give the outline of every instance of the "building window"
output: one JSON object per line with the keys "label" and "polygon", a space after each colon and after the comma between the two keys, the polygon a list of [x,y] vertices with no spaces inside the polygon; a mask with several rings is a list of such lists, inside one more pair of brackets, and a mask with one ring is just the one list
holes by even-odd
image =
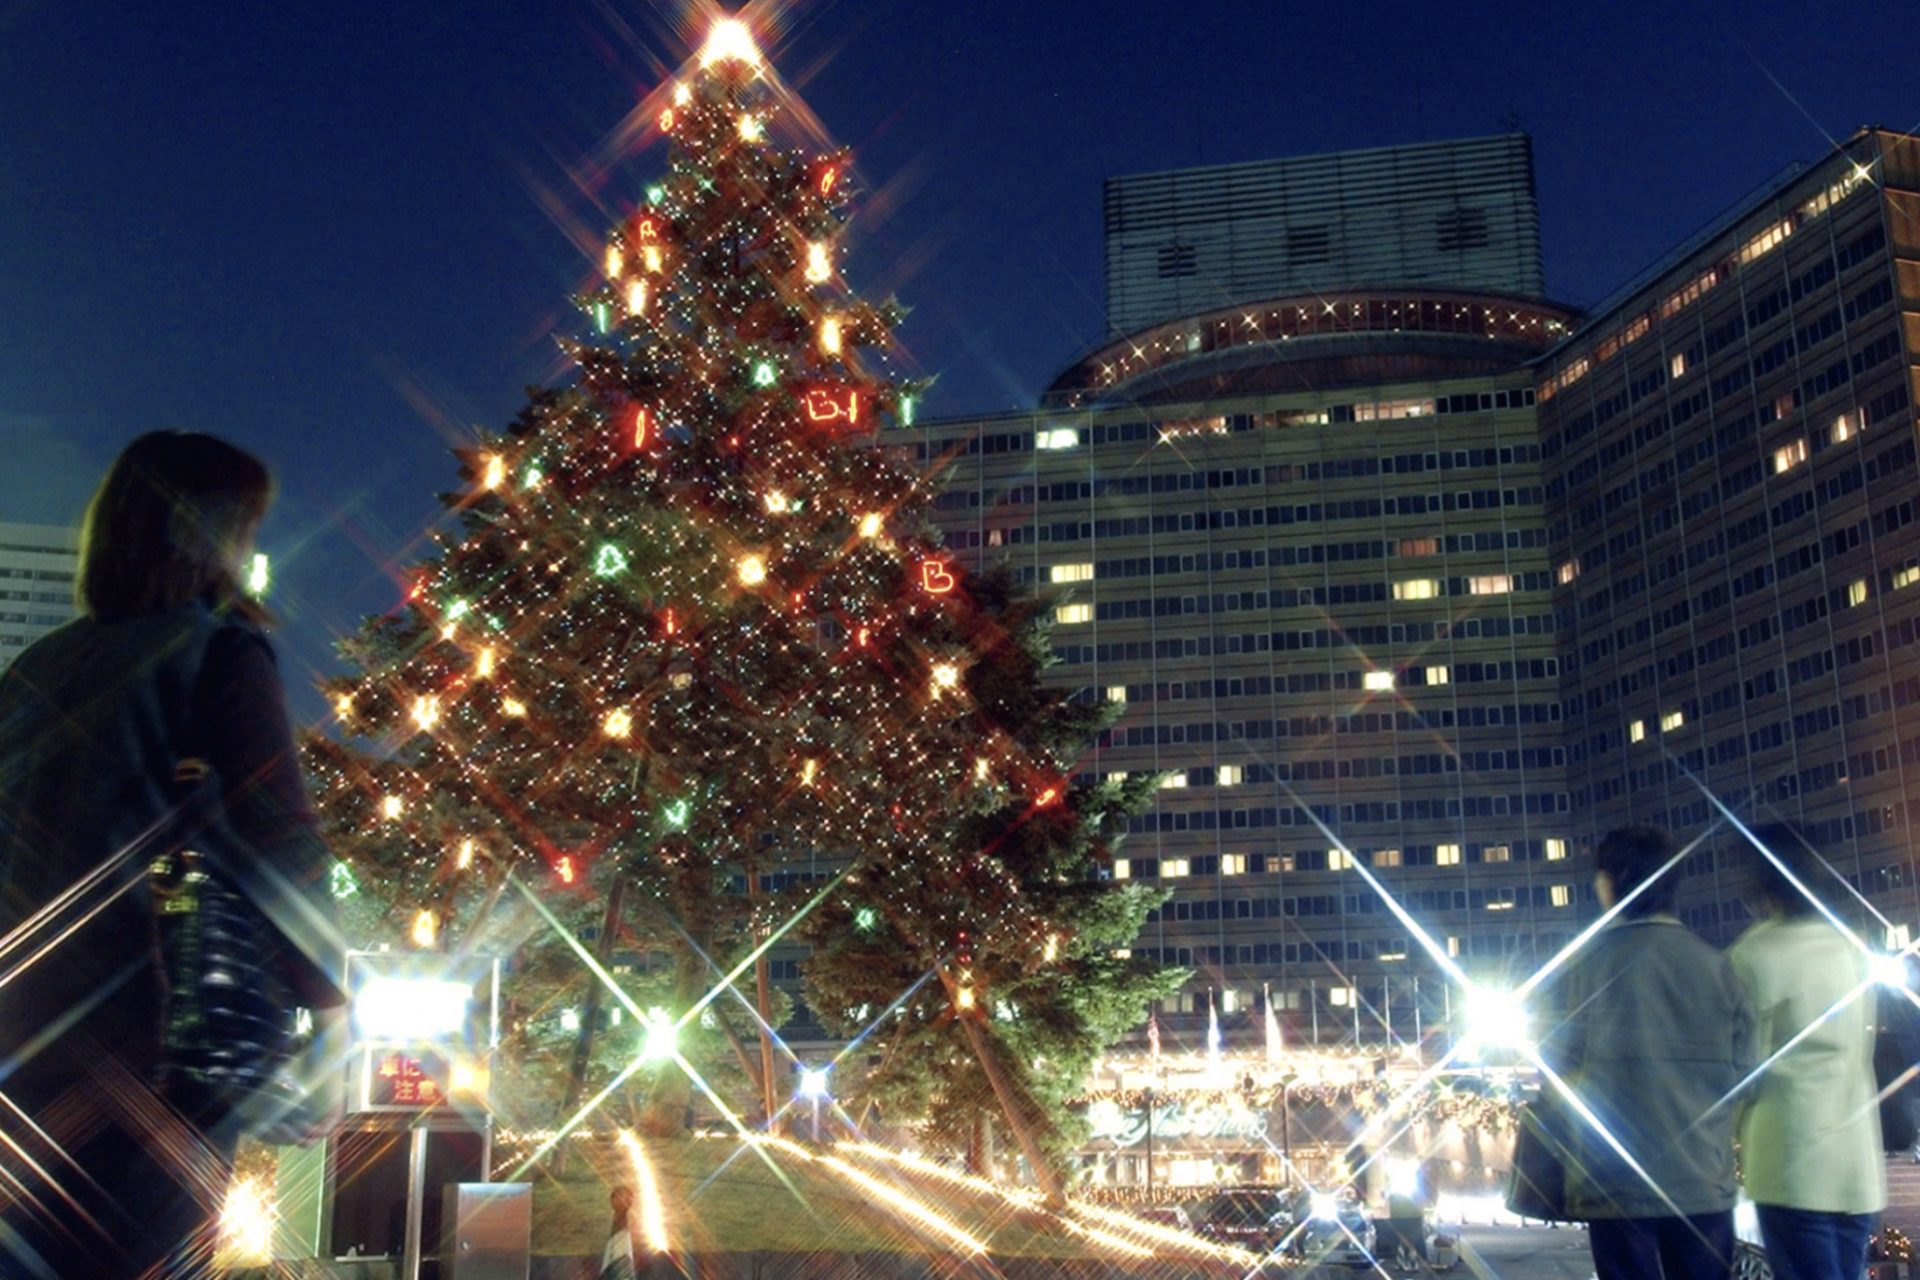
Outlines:
{"label": "building window", "polygon": [[1511,851],[1510,846],[1502,845],[1494,845],[1483,848],[1482,861],[1486,863],[1505,863],[1511,861]]}
{"label": "building window", "polygon": [[1105,776],[1108,783],[1122,784],[1126,782],[1129,776],[1127,771],[1123,770],[1109,771]]}
{"label": "building window", "polygon": [[1061,624],[1076,624],[1090,622],[1093,616],[1093,606],[1089,603],[1074,603],[1059,607],[1056,611],[1056,621]]}
{"label": "building window", "polygon": [[1354,988],[1349,986],[1331,988],[1328,993],[1332,1006],[1344,1008],[1357,1005],[1357,994]]}
{"label": "building window", "polygon": [[1395,677],[1392,671],[1376,671],[1364,672],[1363,681],[1364,688],[1369,691],[1388,691],[1393,689],[1395,685]]}
{"label": "building window", "polygon": [[1035,449],[1048,451],[1074,449],[1080,443],[1079,430],[1071,427],[1045,429],[1035,432]]}
{"label": "building window", "polygon": [[1797,439],[1775,450],[1772,456],[1774,473],[1779,474],[1788,471],[1806,460],[1809,455],[1805,439]]}
{"label": "building window", "polygon": [[1353,857],[1347,850],[1337,848],[1328,850],[1328,866],[1330,870],[1339,871],[1350,869],[1353,864]]}
{"label": "building window", "polygon": [[1436,851],[1436,866],[1456,866],[1462,863],[1462,854],[1461,847],[1457,844],[1446,843],[1438,845]]}
{"label": "building window", "polygon": [[1857,410],[1852,412],[1839,414],[1835,419],[1831,427],[1830,438],[1833,443],[1841,443],[1860,433],[1864,416]]}
{"label": "building window", "polygon": [[1248,854],[1222,854],[1220,861],[1221,875],[1242,875],[1248,872]]}
{"label": "building window", "polygon": [[1555,838],[1548,838],[1544,841],[1545,857],[1546,861],[1560,861],[1567,859],[1567,847],[1565,839]]}
{"label": "building window", "polygon": [[1646,736],[1646,728],[1644,720],[1636,719],[1628,726],[1628,734],[1630,742],[1637,743],[1643,741]]}
{"label": "building window", "polygon": [[1112,685],[1107,687],[1106,695],[1109,702],[1125,704],[1128,700],[1126,685]]}
{"label": "building window", "polygon": [[1443,685],[1450,682],[1450,668],[1445,665],[1426,666],[1425,671],[1426,684],[1431,685]]}
{"label": "building window", "polygon": [[1553,907],[1565,907],[1571,905],[1572,896],[1570,886],[1565,884],[1555,884],[1550,887],[1550,902]]}
{"label": "building window", "polygon": [[1892,578],[1892,587],[1897,590],[1911,585],[1920,580],[1920,563],[1910,563],[1895,572]]}
{"label": "building window", "polygon": [[1078,582],[1092,580],[1094,576],[1094,567],[1092,563],[1053,564],[1049,570],[1049,582],[1056,584]]}
{"label": "building window", "polygon": [[1218,768],[1216,781],[1219,786],[1238,786],[1244,781],[1244,767],[1237,765],[1223,765]]}
{"label": "building window", "polygon": [[1673,354],[1670,361],[1670,379],[1677,380],[1682,377],[1687,369],[1686,354],[1682,352]]}
{"label": "building window", "polygon": [[1123,858],[1115,858],[1112,864],[1112,878],[1116,880],[1123,880],[1131,878],[1131,867],[1130,860]]}
{"label": "building window", "polygon": [[1158,273],[1161,278],[1180,278],[1194,275],[1197,270],[1197,257],[1195,248],[1189,245],[1173,244],[1161,247],[1158,251],[1157,262]]}
{"label": "building window", "polygon": [[1382,849],[1374,851],[1372,858],[1372,864],[1376,867],[1388,868],[1401,866],[1403,862],[1401,849]]}
{"label": "building window", "polygon": [[1182,878],[1190,875],[1190,860],[1186,858],[1162,858],[1160,865],[1160,872],[1161,878]]}
{"label": "building window", "polygon": [[1580,566],[1577,557],[1558,566],[1556,573],[1557,582],[1561,585],[1567,585],[1571,583],[1579,576]]}
{"label": "building window", "polygon": [[1468,578],[1468,582],[1470,594],[1477,595],[1509,594],[1514,588],[1512,575],[1483,575]]}
{"label": "building window", "polygon": [[1297,868],[1297,858],[1295,853],[1289,852],[1270,856],[1268,860],[1268,871],[1276,873],[1293,873]]}
{"label": "building window", "polygon": [[1435,598],[1440,595],[1440,582],[1434,579],[1413,579],[1394,582],[1393,587],[1393,595],[1395,600],[1418,600]]}
{"label": "building window", "polygon": [[1685,722],[1684,712],[1680,710],[1673,710],[1662,714],[1660,721],[1660,726],[1663,733],[1673,731],[1683,726]]}
{"label": "building window", "polygon": [[1398,546],[1398,555],[1405,557],[1429,556],[1439,554],[1439,539],[1434,537],[1400,539]]}
{"label": "building window", "polygon": [[1848,589],[1848,602],[1850,607],[1858,606],[1866,602],[1869,597],[1869,588],[1867,580],[1861,579],[1850,583]]}
{"label": "building window", "polygon": [[1456,958],[1461,954],[1461,946],[1459,936],[1448,935],[1446,942],[1446,948],[1448,956]]}
{"label": "building window", "polygon": [[1110,954],[1117,959],[1130,959],[1133,955],[1131,948],[1114,948]]}
{"label": "building window", "polygon": [[1161,779],[1159,785],[1160,789],[1178,789],[1185,788],[1189,785],[1188,776],[1185,771],[1169,773]]}

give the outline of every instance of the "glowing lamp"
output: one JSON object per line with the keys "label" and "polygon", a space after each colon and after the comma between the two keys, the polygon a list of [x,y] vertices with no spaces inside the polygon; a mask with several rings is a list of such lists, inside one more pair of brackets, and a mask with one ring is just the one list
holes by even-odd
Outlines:
{"label": "glowing lamp", "polygon": [[575,1008],[569,1007],[562,1010],[560,1020],[562,1031],[577,1032],[581,1026],[581,1019],[579,1011]]}
{"label": "glowing lamp", "polygon": [[276,1207],[270,1191],[258,1179],[238,1179],[229,1186],[221,1207],[218,1226],[218,1251],[228,1267],[265,1267],[273,1264],[272,1250]]}
{"label": "glowing lamp", "polygon": [[561,855],[556,864],[556,872],[563,883],[571,885],[576,881],[577,871],[571,855]]}
{"label": "glowing lamp", "polygon": [[342,719],[350,718],[353,710],[353,698],[351,694],[344,693],[336,696],[334,703],[334,708],[337,716]]}
{"label": "glowing lamp", "polygon": [[870,539],[878,537],[883,530],[883,517],[877,513],[868,513],[861,517],[858,526],[859,537]]}
{"label": "glowing lamp", "polygon": [[431,911],[421,909],[414,917],[409,935],[411,945],[421,949],[431,949],[435,944],[437,936],[437,919]]}
{"label": "glowing lamp", "polygon": [[628,566],[628,558],[623,549],[616,545],[610,543],[602,546],[597,551],[594,564],[594,573],[601,577],[611,577],[622,573]]}
{"label": "glowing lamp", "polygon": [[617,708],[608,712],[603,721],[603,731],[607,737],[618,740],[625,740],[631,736],[633,722],[631,713],[623,708]]}
{"label": "glowing lamp", "polygon": [[692,92],[690,86],[683,82],[676,82],[672,92],[672,102],[678,106],[684,106],[690,103],[692,99]]}
{"label": "glowing lamp", "polygon": [[976,1004],[976,997],[973,988],[969,985],[962,985],[957,989],[956,998],[956,1007],[962,1010],[972,1010]]}
{"label": "glowing lamp", "polygon": [[1874,955],[1870,962],[1870,973],[1875,982],[1891,988],[1903,988],[1908,986],[1905,953]]}
{"label": "glowing lamp", "polygon": [[817,760],[810,758],[804,761],[801,777],[802,785],[809,788],[813,786],[817,771]]}
{"label": "glowing lamp", "polygon": [[648,1011],[642,1045],[641,1057],[643,1061],[654,1062],[669,1060],[677,1056],[677,1025],[664,1009],[656,1007]]}
{"label": "glowing lamp", "polygon": [[839,317],[829,315],[822,318],[820,326],[819,339],[821,349],[825,354],[836,356],[842,353],[842,327]]}
{"label": "glowing lamp", "polygon": [[404,804],[401,798],[396,795],[387,795],[382,802],[382,815],[389,820],[397,819],[403,814]]}
{"label": "glowing lamp", "polygon": [[505,460],[497,455],[489,455],[486,460],[483,475],[483,487],[488,490],[498,489],[503,483],[505,478]]}
{"label": "glowing lamp", "polygon": [[767,568],[764,558],[758,555],[746,555],[737,562],[736,573],[737,579],[742,585],[751,587],[763,584],[767,576]]}
{"label": "glowing lamp", "polygon": [[956,585],[956,578],[943,562],[937,559],[927,559],[920,563],[921,588],[929,594],[938,596],[951,593]]}
{"label": "glowing lamp", "polygon": [[462,839],[458,851],[456,864],[459,869],[465,869],[471,866],[475,851],[475,842],[472,838]]}
{"label": "glowing lamp", "polygon": [[1520,1049],[1529,1044],[1529,1018],[1520,998],[1510,990],[1476,986],[1467,996],[1465,1009],[1466,1035],[1470,1051],[1477,1053],[1490,1049]]}
{"label": "glowing lamp", "polygon": [[352,1017],[356,1035],[363,1040],[408,1042],[451,1039],[461,1035],[467,1021],[473,992],[468,984],[441,979],[384,975],[370,978],[353,998]]}
{"label": "glowing lamp", "polygon": [[252,555],[245,583],[246,591],[256,598],[264,596],[270,587],[270,558],[264,553],[257,552]]}
{"label": "glowing lamp", "polygon": [[809,284],[824,284],[832,279],[833,271],[827,245],[821,242],[809,242],[807,246],[804,277]]}
{"label": "glowing lamp", "polygon": [[643,247],[642,257],[643,265],[647,273],[658,274],[663,270],[664,260],[662,252],[658,245],[649,244]]}
{"label": "glowing lamp", "polygon": [[760,141],[765,135],[764,124],[754,115],[742,115],[739,120],[737,128],[739,136],[743,141],[752,142]]}
{"label": "glowing lamp", "polygon": [[763,503],[766,510],[769,514],[780,514],[786,512],[789,508],[789,501],[784,493],[778,490],[771,490],[764,496]]}
{"label": "glowing lamp", "polygon": [[856,927],[864,931],[869,931],[877,926],[879,918],[877,910],[870,906],[863,906],[856,911],[854,918]]}
{"label": "glowing lamp", "polygon": [[623,270],[625,261],[623,253],[619,246],[610,244],[606,250],[604,262],[605,274],[610,278],[616,278],[620,276]]}
{"label": "glowing lamp", "polygon": [[706,68],[722,62],[737,61],[757,68],[763,60],[748,26],[738,18],[725,18],[715,23],[711,29],[699,55],[701,68]]}
{"label": "glowing lamp", "polygon": [[828,1068],[802,1068],[796,1095],[803,1099],[816,1100],[829,1098]]}
{"label": "glowing lamp", "polygon": [[521,718],[527,714],[527,708],[524,703],[514,698],[509,697],[502,700],[502,713],[511,718]]}
{"label": "glowing lamp", "polygon": [[675,111],[670,107],[662,110],[657,117],[658,126],[663,133],[672,131],[675,121]]}
{"label": "glowing lamp", "polygon": [[626,296],[626,308],[629,314],[637,316],[645,311],[648,294],[646,280],[636,279],[628,285]]}
{"label": "glowing lamp", "polygon": [[410,717],[420,730],[431,730],[437,723],[440,717],[440,699],[433,695],[422,695],[415,700]]}
{"label": "glowing lamp", "polygon": [[495,666],[495,649],[491,646],[485,646],[478,653],[475,666],[475,673],[478,678],[483,679],[489,678],[493,675]]}
{"label": "glowing lamp", "polygon": [[631,439],[633,449],[638,450],[646,448],[652,436],[652,417],[650,409],[645,406],[637,406],[634,415]]}
{"label": "glowing lamp", "polygon": [[754,363],[751,370],[751,383],[757,387],[769,387],[774,385],[777,380],[778,374],[776,366],[770,361],[761,360]]}
{"label": "glowing lamp", "polygon": [[943,662],[935,665],[932,670],[933,682],[937,689],[951,689],[958,685],[960,677],[959,669],[955,664],[948,662]]}
{"label": "glowing lamp", "polygon": [[1337,1220],[1339,1213],[1339,1201],[1332,1193],[1316,1192],[1310,1198],[1310,1213],[1313,1218],[1319,1220]]}

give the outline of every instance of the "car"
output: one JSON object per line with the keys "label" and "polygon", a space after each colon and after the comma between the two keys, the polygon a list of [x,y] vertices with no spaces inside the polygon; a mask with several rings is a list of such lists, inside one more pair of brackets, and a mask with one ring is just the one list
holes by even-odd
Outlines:
{"label": "car", "polygon": [[1316,1193],[1312,1198],[1307,1218],[1294,1242],[1294,1252],[1312,1264],[1373,1268],[1376,1264],[1377,1241],[1375,1225],[1360,1201]]}
{"label": "car", "polygon": [[1269,1188],[1235,1188],[1221,1191],[1208,1200],[1199,1211],[1200,1234],[1222,1244],[1236,1246],[1263,1255],[1281,1248],[1293,1230],[1293,1216],[1284,1206],[1278,1192]]}
{"label": "car", "polygon": [[1182,1206],[1175,1204],[1162,1204],[1143,1207],[1135,1211],[1134,1216],[1144,1222],[1188,1232],[1193,1230],[1192,1218]]}

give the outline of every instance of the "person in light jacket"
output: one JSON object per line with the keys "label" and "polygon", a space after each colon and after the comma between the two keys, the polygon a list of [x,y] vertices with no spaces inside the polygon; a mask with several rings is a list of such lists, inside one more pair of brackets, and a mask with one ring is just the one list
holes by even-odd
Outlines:
{"label": "person in light jacket", "polygon": [[1576,952],[1547,995],[1551,1013],[1539,1048],[1543,1058],[1592,1116],[1574,1118],[1565,1192],[1571,1216],[1587,1221],[1597,1280],[1723,1280],[1731,1274],[1734,1251],[1733,1209],[1737,1195],[1733,1147],[1734,1110],[1726,1101],[1751,1066],[1752,1012],[1745,992],[1725,957],[1689,931],[1673,913],[1678,855],[1666,832],[1646,826],[1608,832],[1596,850],[1595,896],[1618,915]]}
{"label": "person in light jacket", "polygon": [[1760,1068],[1743,1098],[1739,1121],[1744,1185],[1756,1205],[1765,1251],[1777,1280],[1821,1280],[1862,1275],[1869,1236],[1888,1199],[1873,1059],[1876,997],[1867,952],[1830,913],[1849,900],[1837,873],[1789,826],[1770,824],[1743,841],[1752,860],[1752,900],[1758,919],[1727,953],[1755,1003]]}

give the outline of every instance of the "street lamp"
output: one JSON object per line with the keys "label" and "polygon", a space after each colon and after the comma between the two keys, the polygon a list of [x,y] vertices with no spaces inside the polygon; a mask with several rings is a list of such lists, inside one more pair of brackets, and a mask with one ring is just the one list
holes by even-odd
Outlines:
{"label": "street lamp", "polygon": [[822,1101],[830,1097],[828,1067],[812,1068],[802,1067],[796,1096],[811,1101],[812,1117],[812,1139],[817,1145],[820,1140],[820,1109]]}

